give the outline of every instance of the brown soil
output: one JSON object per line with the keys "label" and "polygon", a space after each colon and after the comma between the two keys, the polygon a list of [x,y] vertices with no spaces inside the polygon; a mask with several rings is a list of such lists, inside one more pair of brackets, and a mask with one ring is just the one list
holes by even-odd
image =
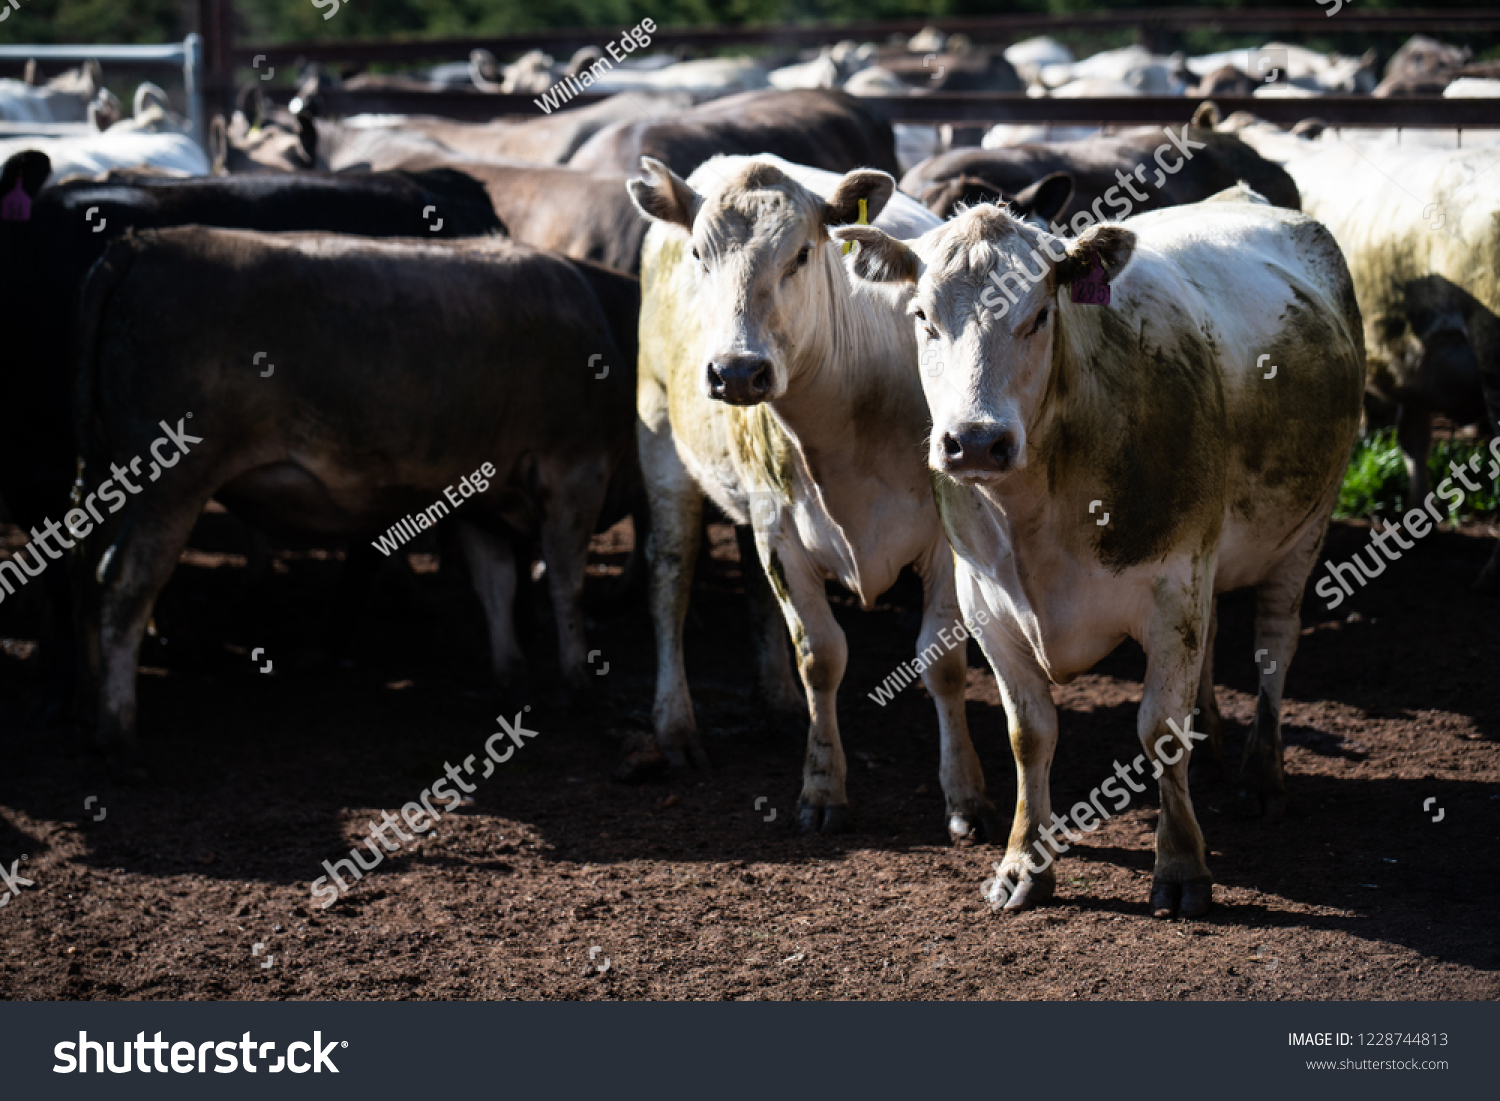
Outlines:
{"label": "brown soil", "polygon": [[[310,901],[309,882],[365,835],[365,822],[414,799],[452,763],[481,752],[501,707],[487,686],[484,627],[473,595],[430,557],[380,582],[343,660],[322,644],[338,562],[321,552],[278,552],[262,588],[248,588],[241,534],[228,517],[209,515],[157,612],[162,635],[143,652],[140,714],[152,778],[142,785],[119,785],[76,733],[28,730],[17,717],[40,665],[33,606],[16,598],[0,608],[0,744],[0,861],[35,881],[0,912],[0,995],[9,998],[730,998],[1491,999],[1500,996],[1496,856],[1500,830],[1500,643],[1495,604],[1468,591],[1490,548],[1489,528],[1434,534],[1332,616],[1312,594],[1284,715],[1291,809],[1281,824],[1236,819],[1225,787],[1195,792],[1217,882],[1215,908],[1199,922],[1156,922],[1146,914],[1155,808],[1148,795],[1060,860],[1058,902],[1019,916],[990,913],[979,892],[999,849],[946,845],[934,713],[919,684],[882,709],[865,695],[912,651],[920,594],[908,578],[870,614],[838,604],[851,644],[841,712],[855,813],[851,833],[801,838],[791,828],[800,780],[800,737],[762,725],[732,537],[719,525],[694,594],[687,660],[713,770],[638,787],[610,782],[624,736],[648,725],[654,657],[643,601],[595,617],[599,698],[579,704],[548,686],[553,653],[546,635],[528,638],[541,684],[525,723],[540,734],[475,790],[473,804],[384,862],[327,911]],[[1064,733],[1053,776],[1054,803],[1068,807],[1140,751],[1133,731],[1143,656],[1127,645],[1092,674],[1056,691]],[[1253,712],[1252,599],[1224,599],[1216,668],[1234,751]],[[996,803],[1009,812],[1015,777],[994,680],[971,646],[970,720]],[[606,596],[627,535],[601,538],[591,596]],[[1336,524],[1329,553],[1342,559],[1368,539],[1362,525]],[[258,646],[275,665],[262,676],[248,654]]]}

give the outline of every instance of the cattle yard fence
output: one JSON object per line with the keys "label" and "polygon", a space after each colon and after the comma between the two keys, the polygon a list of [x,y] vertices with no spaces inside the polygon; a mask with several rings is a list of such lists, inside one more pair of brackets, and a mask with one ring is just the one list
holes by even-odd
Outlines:
{"label": "cattle yard fence", "polygon": [[[190,33],[182,42],[157,45],[0,45],[0,62],[51,61],[78,62],[97,60],[102,65],[110,63],[144,67],[172,67],[181,69],[192,138],[206,150],[203,39],[198,33]],[[29,136],[76,133],[78,124],[57,124],[9,122],[0,125],[0,136],[15,135]]]}
{"label": "cattle yard fence", "polygon": [[[1165,35],[1204,30],[1263,35],[1281,33],[1356,41],[1372,36],[1420,33],[1500,40],[1500,10],[1356,10],[1347,5],[1331,20],[1325,7],[1310,5],[1283,9],[1148,8],[1090,12],[957,16],[843,23],[660,28],[652,35],[652,48],[706,54],[736,46],[767,50],[792,50],[850,40],[882,44],[932,25],[946,34],[962,33],[975,43],[1004,45],[1030,35],[1129,32],[1161,53]],[[1196,101],[1178,97],[1036,99],[1009,93],[922,93],[864,99],[893,122],[971,127],[1000,123],[1137,125],[1185,122]],[[504,60],[536,48],[560,55],[608,40],[617,28],[555,28],[500,37],[318,41],[240,45],[219,43],[216,54],[231,66],[278,62],[293,72],[299,62],[352,67],[461,60],[480,47]],[[1334,96],[1312,100],[1215,97],[1224,114],[1243,109],[1284,126],[1314,115],[1333,127],[1466,129],[1500,127],[1500,100]],[[538,115],[534,96],[454,90],[334,90],[324,95],[324,107],[334,116],[364,113],[425,114],[471,121]],[[269,90],[271,99],[286,103],[293,93],[285,88]],[[582,94],[569,103],[579,107],[603,97]],[[232,0],[199,0],[200,5],[227,6]],[[232,22],[220,17],[215,25],[226,28]]]}

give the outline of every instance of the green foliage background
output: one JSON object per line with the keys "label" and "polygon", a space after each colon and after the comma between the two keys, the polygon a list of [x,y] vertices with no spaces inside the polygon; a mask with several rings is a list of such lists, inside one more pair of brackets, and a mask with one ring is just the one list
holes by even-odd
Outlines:
{"label": "green foliage background", "polygon": [[[1027,0],[1002,4],[989,0],[485,0],[350,0],[329,20],[307,0],[235,0],[240,39],[256,41],[354,37],[492,35],[554,27],[631,25],[648,16],[661,26],[868,20],[928,16],[976,15],[1050,11],[1059,14],[1088,10],[1172,6],[1159,0],[1092,2],[1088,0]],[[0,43],[143,43],[179,40],[197,25],[194,0],[20,0],[20,5],[0,27]],[[1401,0],[1358,0],[1359,8],[1490,8],[1488,0],[1450,0],[1432,5]],[[1311,6],[1312,0],[1268,0],[1264,3],[1201,4],[1193,6],[1240,8]],[[1195,49],[1208,48],[1198,34],[1183,44]],[[1340,33],[1336,16],[1329,21],[1329,34]]]}

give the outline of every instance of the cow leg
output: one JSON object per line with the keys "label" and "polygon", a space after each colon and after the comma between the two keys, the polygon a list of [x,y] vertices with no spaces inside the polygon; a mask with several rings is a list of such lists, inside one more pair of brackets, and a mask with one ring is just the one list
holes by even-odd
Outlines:
{"label": "cow leg", "polygon": [[[128,775],[140,775],[136,714],[136,674],[140,647],[154,603],[173,572],[203,508],[211,496],[212,489],[196,494],[179,492],[169,499],[161,490],[153,499],[137,497],[129,502],[103,568],[97,604],[99,689],[97,739],[114,764]],[[80,581],[93,584],[93,578],[80,576]]]}
{"label": "cow leg", "polygon": [[1397,416],[1397,440],[1410,479],[1406,502],[1408,509],[1420,507],[1430,490],[1428,466],[1432,430],[1431,413],[1424,402],[1402,401]]}
{"label": "cow leg", "polygon": [[491,663],[495,678],[501,686],[510,686],[524,674],[524,657],[515,636],[513,613],[517,584],[516,562],[509,539],[485,531],[470,523],[458,521],[454,527],[470,570],[473,585],[483,606],[489,631]]}
{"label": "cow leg", "polygon": [[804,705],[793,674],[787,629],[776,597],[761,566],[753,528],[748,525],[734,525],[745,589],[751,617],[761,696],[775,722],[784,721],[799,728],[806,719]]}
{"label": "cow leg", "polygon": [[768,579],[780,603],[794,643],[800,676],[805,690],[810,719],[802,790],[799,800],[799,825],[803,832],[838,832],[848,825],[848,803],[845,784],[847,768],[837,720],[836,695],[847,665],[847,642],[831,611],[822,579],[801,546],[757,530],[757,547]]}
{"label": "cow leg", "polygon": [[984,776],[967,727],[965,697],[967,666],[965,642],[951,637],[953,632],[964,629],[954,584],[954,558],[946,540],[942,540],[923,567],[924,600],[923,619],[917,647],[919,654],[936,647],[940,656],[922,670],[921,677],[937,707],[940,733],[940,779],[945,796],[949,835],[953,842],[1000,839],[1000,827],[995,808],[987,796]]}
{"label": "cow leg", "polygon": [[608,456],[600,455],[589,461],[560,462],[544,458],[538,470],[545,497],[540,528],[542,554],[557,627],[559,659],[565,683],[576,692],[590,688],[592,678],[587,675],[587,645],[582,602],[590,539],[603,507],[610,472]]}
{"label": "cow leg", "polygon": [[1198,917],[1211,906],[1212,880],[1207,866],[1205,842],[1189,795],[1188,772],[1193,738],[1189,737],[1202,667],[1202,648],[1208,634],[1213,602],[1211,587],[1212,561],[1181,585],[1165,580],[1144,639],[1148,658],[1137,732],[1158,783],[1160,803],[1150,910],[1155,917]]}
{"label": "cow leg", "polygon": [[1208,630],[1203,650],[1201,671],[1199,675],[1195,726],[1206,736],[1206,741],[1197,744],[1190,762],[1190,778],[1192,783],[1200,785],[1222,780],[1226,774],[1223,756],[1223,720],[1217,705],[1213,675],[1214,653],[1218,626],[1217,599],[1213,598],[1211,605]]}
{"label": "cow leg", "polygon": [[994,671],[1005,711],[1017,777],[1017,798],[1004,860],[995,867],[997,878],[985,881],[983,891],[992,908],[1018,911],[1046,902],[1054,895],[1056,880],[1054,861],[1061,850],[1051,828],[1044,838],[1043,829],[1051,826],[1050,770],[1058,738],[1057,713],[1047,677],[1028,648],[1003,627],[999,611],[987,604],[968,566],[961,561],[955,563],[956,593],[966,621],[974,624],[975,637]]}
{"label": "cow leg", "polygon": [[1280,710],[1286,674],[1298,642],[1301,627],[1300,606],[1306,581],[1321,548],[1327,525],[1326,515],[1311,527],[1256,588],[1255,647],[1266,651],[1259,666],[1259,689],[1254,723],[1241,760],[1238,803],[1242,812],[1275,820],[1284,815],[1286,798],[1280,719]]}
{"label": "cow leg", "polygon": [[621,775],[630,779],[665,762],[679,768],[686,765],[689,752],[698,763],[707,764],[698,738],[683,656],[683,628],[701,532],[703,497],[677,453],[666,418],[656,431],[643,421],[637,425],[637,438],[650,509],[650,532],[646,543],[650,570],[650,606],[655,631],[657,672],[653,709],[654,745],[636,748],[622,768]]}

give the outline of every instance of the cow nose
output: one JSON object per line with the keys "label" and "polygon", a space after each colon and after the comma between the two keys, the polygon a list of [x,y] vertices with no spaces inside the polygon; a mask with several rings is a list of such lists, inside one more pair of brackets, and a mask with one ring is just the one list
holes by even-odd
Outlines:
{"label": "cow nose", "polygon": [[1016,458],[1016,435],[1008,429],[996,424],[961,424],[941,436],[943,471],[949,473],[972,472],[1004,472],[1010,469]]}
{"label": "cow nose", "polygon": [[769,359],[753,356],[727,356],[718,361],[710,361],[707,368],[710,397],[732,405],[750,405],[765,400],[769,394],[771,383],[771,365]]}

